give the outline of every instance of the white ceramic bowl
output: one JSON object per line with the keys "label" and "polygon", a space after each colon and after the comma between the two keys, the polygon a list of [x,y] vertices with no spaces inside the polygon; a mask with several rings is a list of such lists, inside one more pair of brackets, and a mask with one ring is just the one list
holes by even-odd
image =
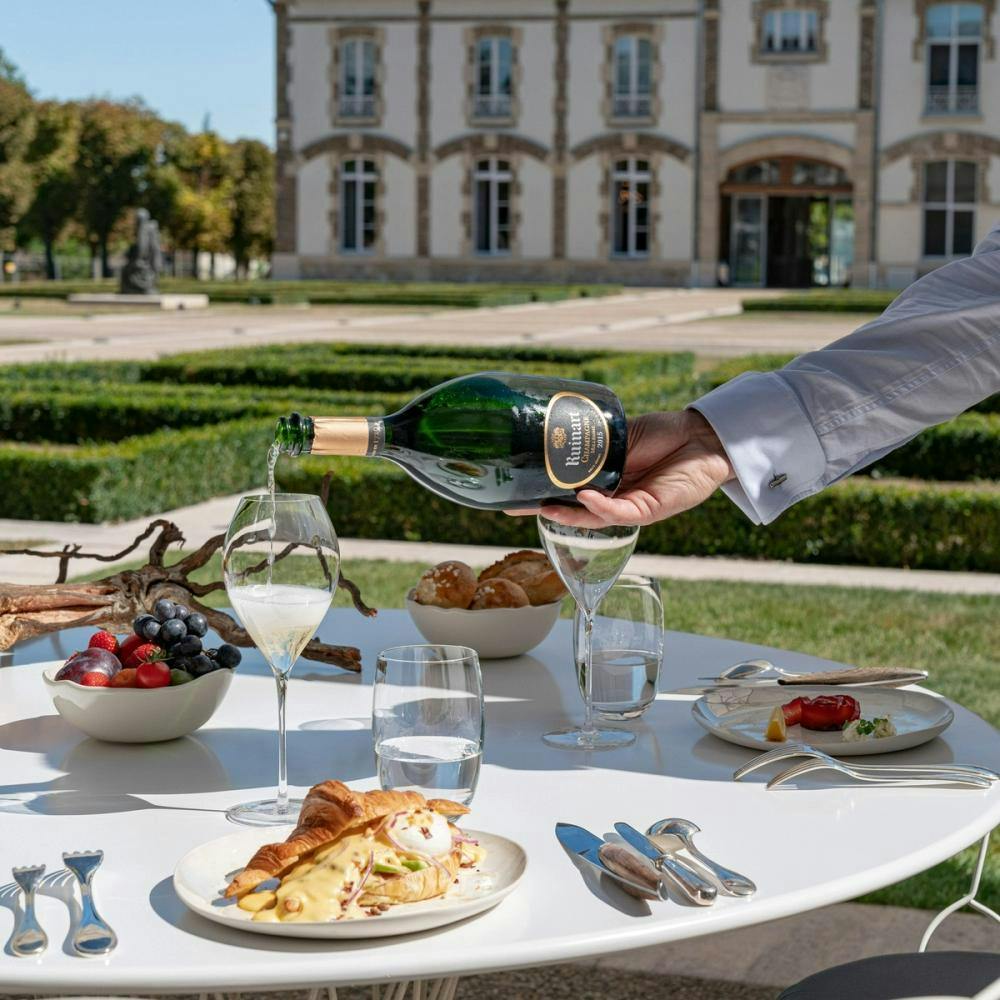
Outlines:
{"label": "white ceramic bowl", "polygon": [[550,632],[559,616],[562,600],[545,605],[475,610],[439,607],[419,604],[408,595],[407,609],[416,627],[429,643],[467,646],[476,650],[481,659],[497,659],[518,656],[537,646]]}
{"label": "white ceramic bowl", "polygon": [[155,689],[87,687],[71,681],[54,681],[63,664],[54,664],[43,672],[44,681],[57,711],[67,721],[93,738],[110,742],[145,743],[175,739],[195,731],[207,722],[222,702],[232,681],[233,669],[219,669],[183,685]]}

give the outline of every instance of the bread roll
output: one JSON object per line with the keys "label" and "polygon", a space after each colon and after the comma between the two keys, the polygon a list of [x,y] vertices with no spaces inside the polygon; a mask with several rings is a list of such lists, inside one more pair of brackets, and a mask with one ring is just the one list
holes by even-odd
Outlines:
{"label": "bread roll", "polygon": [[425,571],[421,577],[414,591],[414,598],[417,603],[445,608],[467,608],[475,595],[477,584],[475,573],[467,564],[459,561],[445,561]]}
{"label": "bread roll", "polygon": [[514,582],[500,578],[496,578],[480,583],[476,589],[472,602],[469,606],[471,610],[479,610],[493,608],[514,608],[527,606],[530,602],[527,595],[521,586]]}

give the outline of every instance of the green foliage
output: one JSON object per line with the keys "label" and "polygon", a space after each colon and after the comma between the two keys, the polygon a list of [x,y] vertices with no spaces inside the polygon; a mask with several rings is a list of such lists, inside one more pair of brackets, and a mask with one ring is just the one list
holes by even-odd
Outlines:
{"label": "green foliage", "polygon": [[[267,280],[198,282],[191,279],[162,278],[160,285],[164,292],[198,292],[207,294],[213,303],[284,304],[307,302],[318,305],[362,305],[470,308],[603,296],[620,292],[620,285],[553,285],[437,282],[415,283],[309,280],[284,282]],[[47,282],[21,282],[16,285],[0,285],[0,296],[27,298],[64,297],[72,293],[114,290],[114,282],[51,281]],[[159,172],[150,182],[145,200],[149,205],[157,186],[168,183],[169,176]]]}
{"label": "green foliage", "polygon": [[34,102],[24,84],[0,74],[0,247],[11,248],[14,241],[15,228],[29,205],[32,194],[32,173],[26,158],[36,127]]}
{"label": "green foliage", "polygon": [[838,289],[834,290],[819,290],[791,293],[770,298],[755,298],[742,300],[743,311],[803,311],[881,313],[897,296],[899,292],[884,290]]}
{"label": "green foliage", "polygon": [[265,144],[255,140],[239,140],[231,145],[229,170],[231,181],[229,192],[229,211],[230,219],[229,248],[235,259],[238,276],[245,276],[251,257],[268,257],[272,249],[275,222],[274,213],[274,155]]}

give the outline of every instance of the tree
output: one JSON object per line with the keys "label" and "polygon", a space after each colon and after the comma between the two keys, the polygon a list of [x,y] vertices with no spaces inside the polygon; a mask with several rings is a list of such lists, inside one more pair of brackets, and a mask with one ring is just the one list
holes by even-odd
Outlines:
{"label": "tree", "polygon": [[235,259],[238,277],[245,277],[251,257],[269,255],[273,246],[274,234],[274,155],[264,143],[254,140],[239,140],[232,144],[231,190],[230,203],[231,230],[229,240],[229,248]]}
{"label": "tree", "polygon": [[102,275],[111,275],[108,257],[111,234],[128,209],[142,202],[146,193],[164,125],[138,101],[118,103],[98,99],[80,105],[80,127],[77,156],[73,173],[79,193],[79,219],[91,249],[92,260],[100,259]]}
{"label": "tree", "polygon": [[32,192],[32,171],[25,159],[35,133],[36,123],[34,103],[30,93],[22,83],[10,80],[0,73],[0,248],[9,249],[13,245],[16,226],[30,203]]}
{"label": "tree", "polygon": [[164,145],[163,156],[165,169],[172,171],[180,183],[171,215],[164,217],[163,221],[176,246],[191,251],[193,276],[197,277],[197,255],[200,250],[213,254],[213,277],[214,273],[214,253],[225,251],[230,228],[227,193],[229,184],[230,156],[228,144],[219,136],[206,127],[200,133],[188,134],[180,130],[171,133]]}
{"label": "tree", "polygon": [[18,243],[33,238],[41,239],[45,249],[47,278],[54,279],[58,277],[54,248],[63,235],[77,211],[79,196],[74,168],[80,122],[76,104],[47,101],[37,105],[37,128],[26,155],[33,177],[33,198],[18,227]]}
{"label": "tree", "polygon": [[15,63],[8,58],[2,48],[0,48],[0,80],[4,80],[19,85],[26,89],[26,83],[23,76]]}

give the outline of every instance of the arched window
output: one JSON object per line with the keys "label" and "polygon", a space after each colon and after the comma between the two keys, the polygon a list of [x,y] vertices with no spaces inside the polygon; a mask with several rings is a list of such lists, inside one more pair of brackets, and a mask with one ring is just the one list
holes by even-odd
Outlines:
{"label": "arched window", "polygon": [[479,38],[476,49],[475,86],[473,115],[478,118],[505,118],[511,115],[513,87],[513,46],[510,38],[503,36],[488,36]]}
{"label": "arched window", "polygon": [[475,249],[477,253],[491,255],[502,255],[510,252],[510,240],[511,218],[510,203],[512,176],[509,161],[501,159],[489,158],[477,161],[474,172]]}
{"label": "arched window", "polygon": [[376,201],[377,170],[373,160],[353,159],[343,162],[341,175],[340,222],[340,245],[343,252],[354,253],[373,252],[377,238]]}
{"label": "arched window", "polygon": [[924,230],[923,239],[923,256],[928,257],[942,257],[963,256],[971,254],[974,245],[976,192],[977,188],[977,166],[975,162],[950,160],[925,162],[923,173]]}
{"label": "arched window", "polygon": [[616,39],[614,51],[614,82],[612,115],[616,118],[649,117],[652,107],[652,67],[653,53],[651,40],[647,37],[636,35],[622,35]]}
{"label": "arched window", "polygon": [[928,113],[976,113],[978,109],[978,94],[980,47],[983,30],[983,7],[977,3],[944,3],[932,5],[927,9],[924,30],[927,47],[927,94],[926,109]]}
{"label": "arched window", "polygon": [[611,209],[612,231],[612,255],[633,258],[649,256],[649,207],[651,176],[648,160],[629,158],[615,161],[612,177],[612,204]]}
{"label": "arched window", "polygon": [[341,43],[340,56],[340,83],[339,118],[373,118],[376,113],[376,78],[377,46],[373,40],[362,38],[348,38]]}

